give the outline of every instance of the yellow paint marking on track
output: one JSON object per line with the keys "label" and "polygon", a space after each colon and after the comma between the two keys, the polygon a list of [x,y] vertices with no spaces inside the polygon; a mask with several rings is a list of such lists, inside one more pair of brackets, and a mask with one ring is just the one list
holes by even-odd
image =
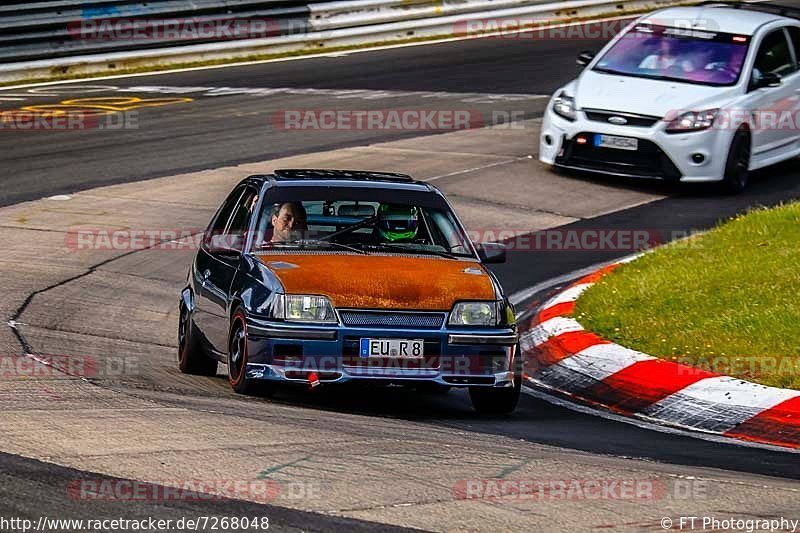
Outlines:
{"label": "yellow paint marking on track", "polygon": [[57,104],[37,104],[23,107],[22,110],[36,112],[59,114],[80,112],[87,114],[103,115],[112,113],[130,111],[146,107],[158,107],[191,102],[195,99],[184,97],[160,98],[120,97],[114,96],[112,97],[95,97],[64,100]]}

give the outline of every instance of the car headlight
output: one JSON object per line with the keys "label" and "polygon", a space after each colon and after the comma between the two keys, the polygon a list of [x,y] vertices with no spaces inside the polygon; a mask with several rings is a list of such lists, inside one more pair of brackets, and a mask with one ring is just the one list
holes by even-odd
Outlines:
{"label": "car headlight", "polygon": [[573,121],[576,119],[576,112],[574,98],[566,95],[564,92],[560,92],[553,100],[553,111],[558,115],[568,120]]}
{"label": "car headlight", "polygon": [[336,323],[337,319],[330,300],[326,296],[308,295],[285,295],[281,294],[277,295],[277,299],[273,308],[273,318],[281,319],[291,321],[314,323]]}
{"label": "car headlight", "polygon": [[711,109],[702,111],[691,111],[682,113],[675,118],[669,121],[666,128],[666,133],[681,133],[704,130],[709,128],[713,125],[719,109]]}
{"label": "car headlight", "polygon": [[493,301],[477,301],[473,302],[460,302],[455,304],[450,314],[448,324],[452,326],[498,326],[506,318],[502,308],[504,307],[503,302]]}

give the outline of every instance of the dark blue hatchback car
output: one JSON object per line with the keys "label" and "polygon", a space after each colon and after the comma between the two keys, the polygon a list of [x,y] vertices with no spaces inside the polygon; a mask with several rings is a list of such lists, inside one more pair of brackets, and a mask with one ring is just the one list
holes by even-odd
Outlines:
{"label": "dark blue hatchback car", "polygon": [[514,410],[520,393],[522,365],[514,312],[495,277],[483,265],[506,260],[503,246],[491,243],[475,246],[441,192],[433,186],[401,174],[327,170],[279,170],[270,175],[251,176],[236,186],[214,216],[196,255],[180,299],[179,366],[182,372],[215,376],[218,360],[227,364],[230,384],[239,393],[272,393],[280,383],[323,384],[362,382],[424,386],[436,388],[468,387],[474,407],[481,412],[505,413]]}

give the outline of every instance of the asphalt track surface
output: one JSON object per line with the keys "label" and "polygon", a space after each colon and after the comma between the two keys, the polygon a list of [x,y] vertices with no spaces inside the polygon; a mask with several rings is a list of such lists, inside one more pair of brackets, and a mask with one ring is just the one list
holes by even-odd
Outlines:
{"label": "asphalt track surface", "polygon": [[[270,113],[283,109],[317,109],[331,105],[331,94],[283,94],[267,99],[251,95],[203,96],[204,91],[188,94],[194,101],[150,109],[146,115],[147,127],[110,134],[101,131],[0,133],[0,160],[3,166],[2,205],[117,183],[122,183],[239,163],[390,140],[417,135],[409,132],[381,133],[362,131],[320,135],[279,132],[270,127]],[[393,98],[393,107],[436,106],[447,109],[475,106],[488,116],[494,111],[516,111],[521,118],[539,117],[546,100],[539,98],[574,76],[573,58],[578,50],[599,48],[601,42],[543,41],[528,39],[482,39],[266,64],[79,83],[83,85],[114,87],[90,93],[92,97],[120,96],[120,89],[143,86],[220,88],[225,87],[400,91],[411,93]],[[462,394],[452,394],[434,401],[401,391],[373,397],[366,407],[362,396],[344,391],[314,395],[288,393],[279,402],[308,409],[401,419],[456,431],[499,435],[605,457],[632,457],[676,465],[689,476],[694,466],[789,479],[800,479],[797,455],[728,445],[655,432],[561,408],[524,395],[516,414],[510,419],[481,418],[469,413]],[[613,186],[663,194],[665,198],[640,206],[575,222],[568,228],[652,228],[664,233],[701,230],[756,205],[772,205],[800,196],[797,163],[791,162],[760,173],[748,194],[737,197],[720,197],[707,190],[614,180]],[[31,501],[48,499],[45,509],[50,514],[91,515],[93,508],[48,495],[77,474],[65,468],[11,455],[0,455],[4,485],[3,514],[35,516],[45,511]],[[562,274],[619,256],[625,252],[590,253],[580,252],[544,253],[512,253],[509,262],[495,269],[509,294]],[[372,524],[269,507],[265,509],[288,529],[375,528]],[[56,102],[85,96],[64,84],[26,96],[28,89],[0,90],[5,107]],[[362,110],[386,107],[385,100],[360,98],[333,105]],[[514,98],[464,102],[464,92],[481,95],[531,95],[529,99]],[[199,512],[219,512],[218,503],[203,502],[190,510]],[[157,509],[158,516],[182,515],[186,509]],[[192,397],[172,397],[167,401],[179,406],[193,403]],[[152,506],[134,511],[127,505],[125,513],[154,515]],[[177,96],[137,90],[136,97]],[[610,183],[594,177],[585,177],[586,183]]]}
{"label": "asphalt track surface", "polygon": [[[487,123],[492,121],[492,111],[514,113],[528,117],[540,116],[547,99],[535,97],[489,104],[465,102],[458,96],[463,93],[531,95],[548,95],[577,72],[573,59],[577,47],[600,48],[602,41],[546,41],[518,38],[463,41],[285,62],[100,81],[85,81],[71,85],[128,87],[135,86],[273,88],[323,89],[410,92],[408,96],[386,99],[336,99],[323,95],[300,95],[203,97],[193,93],[167,95],[138,92],[125,94],[138,97],[189,96],[197,101],[149,110],[136,129],[108,133],[103,131],[29,132],[0,131],[0,163],[4,171],[4,182],[0,197],[0,205],[92,187],[303,153],[418,135],[414,132],[340,131],[336,135],[278,131],[271,127],[271,114],[286,109],[355,109],[408,108],[477,109],[485,112]],[[11,94],[24,100],[0,101],[0,108],[13,109],[25,105],[57,102],[69,98],[119,96],[117,91],[69,91],[69,83],[61,89],[36,88],[39,97],[18,89],[0,90],[0,97]],[[443,92],[441,99],[412,93]]]}

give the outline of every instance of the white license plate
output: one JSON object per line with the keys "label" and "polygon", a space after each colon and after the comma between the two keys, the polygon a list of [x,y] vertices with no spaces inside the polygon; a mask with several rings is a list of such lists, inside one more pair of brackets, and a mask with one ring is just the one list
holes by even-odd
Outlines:
{"label": "white license plate", "polygon": [[360,338],[360,356],[364,358],[373,357],[423,357],[424,353],[424,340],[419,340]]}
{"label": "white license plate", "polygon": [[638,139],[634,138],[615,136],[609,135],[595,134],[594,144],[596,147],[600,147],[634,151],[638,149]]}

